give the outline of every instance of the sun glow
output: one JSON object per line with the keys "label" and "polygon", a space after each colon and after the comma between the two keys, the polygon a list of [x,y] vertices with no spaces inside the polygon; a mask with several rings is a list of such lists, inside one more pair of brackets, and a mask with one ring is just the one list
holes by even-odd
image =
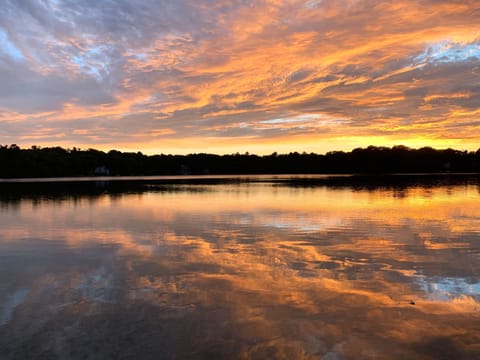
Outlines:
{"label": "sun glow", "polygon": [[16,143],[26,147],[33,145],[129,150],[181,154],[199,152],[226,153],[249,151],[263,154],[271,152],[348,150],[360,146],[374,145],[391,146],[400,143],[411,147],[428,146],[474,150],[477,146],[478,84],[480,77],[479,4],[475,1],[447,4],[432,2],[421,4],[406,0],[394,4],[354,2],[306,1],[295,0],[288,2],[266,1],[259,4],[192,1],[171,4],[168,8],[149,3],[109,8],[108,15],[100,5],[73,8],[61,1],[38,3],[30,10],[10,2],[3,10],[6,27],[0,31],[0,73],[2,77],[0,104],[0,144]]}

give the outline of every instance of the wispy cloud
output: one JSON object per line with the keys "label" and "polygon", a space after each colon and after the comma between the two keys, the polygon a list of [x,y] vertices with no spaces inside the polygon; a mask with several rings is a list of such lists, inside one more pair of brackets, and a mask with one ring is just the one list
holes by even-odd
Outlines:
{"label": "wispy cloud", "polygon": [[393,144],[478,147],[471,134],[479,129],[476,122],[480,106],[480,4],[476,1],[331,1],[266,1],[117,1],[6,1],[0,12],[0,143],[77,146],[87,146],[167,152],[210,151],[214,152],[298,150],[319,151],[371,144]]}

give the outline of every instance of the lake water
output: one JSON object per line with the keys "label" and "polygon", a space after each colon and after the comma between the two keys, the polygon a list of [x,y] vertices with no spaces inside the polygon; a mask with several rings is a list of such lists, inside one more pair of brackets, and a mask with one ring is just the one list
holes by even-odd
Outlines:
{"label": "lake water", "polygon": [[0,184],[0,359],[430,359],[480,359],[480,182],[477,176],[318,177],[265,177],[159,178],[91,181],[30,183],[14,182]]}

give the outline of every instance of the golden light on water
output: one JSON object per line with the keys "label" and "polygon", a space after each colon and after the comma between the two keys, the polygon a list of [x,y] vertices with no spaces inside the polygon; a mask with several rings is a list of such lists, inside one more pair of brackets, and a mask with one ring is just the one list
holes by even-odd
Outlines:
{"label": "golden light on water", "polygon": [[[35,344],[29,343],[30,336],[39,336],[45,349],[60,349],[42,335],[54,332],[64,349],[75,349],[87,355],[95,343],[102,356],[110,357],[113,348],[96,340],[115,334],[116,345],[140,354],[155,353],[151,340],[162,343],[162,350],[176,355],[216,353],[252,357],[265,353],[294,358],[336,357],[371,359],[387,354],[392,359],[437,356],[439,351],[476,356],[479,322],[478,239],[480,232],[479,187],[471,182],[441,185],[349,186],[314,186],[261,176],[237,178],[240,182],[217,181],[215,185],[193,184],[184,179],[174,183],[151,183],[140,191],[138,185],[124,191],[109,191],[109,184],[87,184],[92,191],[79,196],[72,189],[61,196],[2,198],[0,249],[13,260],[1,263],[0,285],[9,290],[0,295],[0,334],[10,350],[20,343],[35,351]],[[59,334],[56,329],[72,324],[71,333]],[[72,343],[72,334],[84,341],[81,349]],[[34,318],[20,316],[28,310],[35,313]],[[128,332],[131,340],[127,347],[122,339]],[[98,333],[87,339],[82,333]],[[63,325],[52,328],[51,323]]]}

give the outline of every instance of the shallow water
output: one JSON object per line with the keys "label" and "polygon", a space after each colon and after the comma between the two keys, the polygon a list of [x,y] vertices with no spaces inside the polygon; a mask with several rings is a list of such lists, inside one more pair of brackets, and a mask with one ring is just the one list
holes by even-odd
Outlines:
{"label": "shallow water", "polygon": [[4,183],[0,185],[0,359],[181,359],[185,358],[290,359],[480,359],[480,183],[475,176],[395,177],[369,178],[283,177],[148,178],[141,181],[97,181],[42,183]]}

